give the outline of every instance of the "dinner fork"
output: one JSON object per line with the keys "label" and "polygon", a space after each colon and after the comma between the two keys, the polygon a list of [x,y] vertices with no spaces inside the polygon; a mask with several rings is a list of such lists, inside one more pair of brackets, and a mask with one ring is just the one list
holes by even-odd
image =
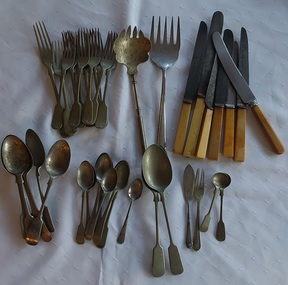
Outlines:
{"label": "dinner fork", "polygon": [[71,111],[69,122],[73,127],[77,127],[80,125],[82,112],[81,93],[81,85],[83,69],[88,65],[90,57],[89,55],[90,53],[90,42],[89,35],[88,31],[82,28],[78,30],[76,38],[76,50],[77,60],[76,58],[77,64],[77,87],[76,91],[74,95],[74,100]]}
{"label": "dinner fork", "polygon": [[102,128],[106,127],[108,122],[107,113],[106,97],[109,79],[110,76],[112,71],[116,66],[116,60],[115,53],[113,49],[114,42],[118,35],[116,32],[110,32],[108,33],[106,41],[103,52],[103,56],[100,63],[101,70],[100,83],[101,84],[102,79],[105,74],[105,84],[104,89],[103,96],[99,96],[98,101],[98,110],[95,125],[98,128]]}
{"label": "dinner fork", "polygon": [[201,248],[200,233],[200,203],[204,193],[204,178],[205,174],[204,169],[200,169],[198,168],[196,173],[195,180],[195,186],[193,195],[197,202],[197,211],[195,225],[193,240],[193,248],[196,252],[197,251]]}
{"label": "dinner fork", "polygon": [[152,21],[150,37],[151,42],[152,46],[150,53],[151,60],[162,70],[162,81],[161,96],[158,123],[157,143],[161,145],[165,148],[167,144],[166,125],[165,95],[166,91],[166,74],[168,69],[173,66],[178,58],[180,47],[180,19],[178,16],[176,41],[174,41],[174,31],[173,16],[172,18],[169,39],[168,43],[167,22],[167,17],[165,17],[163,38],[161,41],[161,20],[159,16],[157,35],[156,41],[154,35],[154,15]]}

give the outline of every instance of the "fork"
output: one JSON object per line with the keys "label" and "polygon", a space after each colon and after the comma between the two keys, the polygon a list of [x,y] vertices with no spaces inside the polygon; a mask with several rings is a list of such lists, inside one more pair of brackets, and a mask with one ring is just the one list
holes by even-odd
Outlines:
{"label": "fork", "polygon": [[98,98],[98,110],[95,125],[98,128],[102,128],[106,127],[108,122],[107,115],[107,111],[106,98],[109,79],[110,76],[112,71],[116,66],[116,62],[115,53],[113,49],[113,46],[114,42],[118,35],[116,32],[109,32],[106,41],[103,52],[103,56],[100,63],[101,71],[100,80],[99,84],[101,84],[102,79],[105,74],[105,83],[103,95]]}
{"label": "fork", "polygon": [[197,251],[201,248],[200,233],[200,203],[204,193],[204,179],[205,173],[203,169],[199,169],[198,167],[195,178],[195,186],[193,195],[197,202],[197,213],[196,217],[194,233],[193,240],[193,248],[196,252]]}
{"label": "fork", "polygon": [[89,55],[90,53],[90,42],[89,35],[88,31],[82,28],[78,30],[76,38],[76,51],[77,59],[76,57],[77,65],[77,87],[76,91],[74,95],[74,100],[71,111],[70,115],[69,122],[73,127],[77,127],[80,125],[82,113],[81,92],[81,84],[83,69],[88,65],[90,57]]}
{"label": "fork", "polygon": [[162,70],[162,82],[161,95],[159,115],[158,122],[157,143],[166,148],[167,143],[166,124],[165,96],[166,90],[166,78],[167,70],[172,67],[178,58],[180,47],[180,19],[178,16],[176,41],[174,41],[174,31],[173,16],[172,18],[169,39],[169,43],[167,36],[167,17],[165,17],[164,30],[163,38],[161,41],[161,20],[159,16],[157,35],[156,41],[154,35],[154,17],[153,15],[151,29],[150,38],[152,45],[150,53],[151,60]]}

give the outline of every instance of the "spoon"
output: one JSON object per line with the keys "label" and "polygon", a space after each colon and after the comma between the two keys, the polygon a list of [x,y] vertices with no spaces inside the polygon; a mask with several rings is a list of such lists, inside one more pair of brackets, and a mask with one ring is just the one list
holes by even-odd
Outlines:
{"label": "spoon", "polygon": [[118,190],[124,189],[127,186],[129,178],[130,172],[130,168],[128,162],[125,160],[121,160],[116,164],[115,169],[117,173],[117,182],[114,190],[108,202],[108,204],[101,218],[99,218],[96,227],[95,233],[93,239],[94,243],[98,246],[97,247],[103,248],[105,246],[106,240],[108,233],[108,223],[113,206],[115,200],[117,196]]}
{"label": "spoon", "polygon": [[[95,164],[95,171],[97,182],[101,185],[104,175],[107,171],[113,167],[113,163],[111,158],[110,157],[107,153],[102,153],[98,158]],[[85,237],[87,240],[91,240],[96,226],[97,220],[97,208],[98,204],[100,204],[101,197],[101,192],[99,192],[96,196],[90,219],[86,228]]]}
{"label": "spoon", "polygon": [[[28,148],[31,154],[33,163],[35,167],[35,171],[38,188],[41,200],[42,203],[44,198],[42,191],[41,192],[40,177],[40,170],[43,165],[45,161],[45,151],[42,142],[37,134],[32,129],[28,129],[26,132],[25,141]],[[47,207],[48,206],[45,206],[43,212],[43,218],[47,227],[50,232],[54,232],[55,230],[51,216]]]}
{"label": "spoon", "polygon": [[136,178],[132,183],[129,189],[128,190],[128,195],[130,199],[130,202],[129,207],[127,212],[126,217],[123,224],[117,239],[117,241],[119,244],[123,244],[125,240],[126,231],[128,220],[128,218],[132,204],[134,201],[140,198],[142,194],[143,184],[141,179],[137,178]]}
{"label": "spoon", "polygon": [[[155,211],[157,212],[156,206],[157,206],[158,197],[155,191],[159,193],[163,207],[168,231],[170,243],[168,249],[170,268],[172,274],[177,275],[183,273],[183,267],[179,252],[177,246],[173,242],[172,236],[169,224],[165,201],[164,190],[168,187],[171,182],[172,178],[172,169],[170,161],[165,150],[161,146],[153,144],[148,147],[144,153],[142,163],[142,167],[143,177],[146,184],[154,191]],[[161,249],[157,240],[156,249],[153,253],[153,264],[152,268],[154,277],[159,274],[164,274],[163,270],[165,270],[163,254],[163,248]],[[156,223],[157,225],[157,218]]]}
{"label": "spoon", "polygon": [[21,205],[22,211],[20,218],[22,236],[25,238],[30,224],[33,218],[28,209],[27,203],[25,198],[24,191],[22,183],[22,176],[25,171],[29,169],[31,161],[30,160],[30,154],[26,146],[23,141],[19,138],[13,135],[9,135],[4,138],[2,143],[1,150],[1,157],[4,168],[11,174],[15,176],[18,188]]}
{"label": "spoon", "polygon": [[59,140],[53,144],[48,153],[45,162],[45,168],[49,175],[49,179],[47,185],[47,186],[42,204],[38,214],[32,221],[29,227],[28,232],[26,238],[27,243],[31,245],[37,245],[39,241],[39,238],[43,223],[42,215],[49,192],[55,178],[56,178],[64,174],[67,170],[69,166],[70,162],[71,155],[70,148],[68,144],[65,140]]}
{"label": "spoon", "polygon": [[[79,223],[76,235],[76,242],[79,244],[84,244],[85,240],[85,227],[83,219],[85,202],[87,198],[86,193],[92,188],[95,183],[95,172],[93,166],[87,161],[83,161],[80,165],[77,172],[77,182],[80,187],[82,190],[82,195],[81,212],[80,223]],[[86,221],[87,219],[87,214],[86,216]]]}
{"label": "spoon", "polygon": [[151,44],[150,40],[146,38],[141,30],[139,32],[139,37],[136,36],[138,32],[136,27],[134,28],[131,36],[131,26],[129,26],[126,32],[124,29],[114,43],[114,50],[116,54],[116,61],[125,65],[126,65],[128,74],[131,78],[132,83],[134,92],[134,96],[136,107],[137,116],[139,129],[140,133],[141,145],[142,151],[144,152],[146,148],[146,140],[145,136],[143,119],[140,113],[140,110],[138,102],[138,97],[136,89],[136,83],[137,67],[138,65],[147,61],[149,57],[148,54],[151,48]]}
{"label": "spoon", "polygon": [[224,241],[225,239],[226,234],[225,233],[225,225],[223,221],[222,215],[223,209],[223,203],[224,189],[230,185],[231,181],[231,177],[226,173],[217,173],[213,176],[212,181],[215,186],[220,192],[220,217],[219,221],[217,225],[216,234],[216,239],[219,241]]}

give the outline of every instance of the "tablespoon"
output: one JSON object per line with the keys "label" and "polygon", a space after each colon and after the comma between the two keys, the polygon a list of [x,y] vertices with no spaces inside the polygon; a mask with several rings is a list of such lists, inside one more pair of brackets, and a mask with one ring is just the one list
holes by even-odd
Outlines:
{"label": "tablespoon", "polygon": [[132,182],[132,183],[129,189],[128,190],[128,197],[130,198],[130,202],[129,207],[127,212],[126,217],[123,224],[117,239],[117,242],[121,244],[124,243],[125,239],[126,231],[128,220],[128,218],[132,204],[134,201],[140,198],[142,194],[143,184],[141,179],[137,178]]}
{"label": "tablespoon", "polygon": [[[76,242],[79,244],[84,244],[85,240],[85,235],[84,214],[84,210],[85,204],[87,197],[86,195],[88,191],[92,188],[95,183],[95,174],[94,167],[87,161],[83,161],[80,165],[77,172],[77,182],[80,187],[82,190],[82,196],[81,211],[80,222],[77,229],[76,238]],[[87,220],[87,214],[86,216],[86,222]]]}
{"label": "tablespoon", "polygon": [[[159,193],[163,206],[164,212],[170,243],[168,249],[170,268],[172,274],[177,275],[183,273],[183,267],[179,252],[177,247],[173,241],[169,223],[165,200],[164,191],[169,185],[172,179],[172,167],[169,159],[165,150],[160,146],[156,144],[153,144],[148,147],[144,153],[142,163],[142,169],[144,180],[148,187]],[[159,263],[163,262],[159,258]],[[158,259],[155,255],[154,258]],[[154,195],[155,199],[156,199],[155,193]]]}
{"label": "tablespoon", "polygon": [[127,186],[129,178],[130,172],[130,168],[128,162],[125,160],[121,160],[116,164],[115,169],[117,173],[117,180],[116,185],[111,195],[105,210],[102,216],[98,218],[98,223],[97,221],[96,229],[94,235],[93,240],[97,247],[103,248],[105,246],[106,240],[108,233],[108,223],[113,206],[115,200],[117,196],[119,190],[123,189]]}
{"label": "tablespoon", "polygon": [[[31,154],[34,166],[35,166],[35,173],[38,187],[39,195],[40,193],[41,202],[43,202],[44,196],[41,190],[40,179],[40,170],[43,165],[45,161],[45,151],[42,142],[36,132],[29,128],[26,132],[25,141],[28,148]],[[53,223],[51,216],[47,207],[48,206],[45,206],[43,212],[43,218],[47,227],[50,232],[54,232],[55,229]]]}
{"label": "tablespoon", "polygon": [[19,138],[13,135],[9,135],[4,138],[2,143],[1,150],[1,157],[4,168],[11,174],[15,176],[18,188],[21,205],[22,210],[20,218],[22,236],[25,238],[28,230],[28,227],[33,219],[32,215],[29,211],[25,197],[24,191],[22,183],[22,176],[25,171],[30,167],[30,155],[28,150],[26,146],[23,141]]}
{"label": "tablespoon", "polygon": [[217,225],[216,234],[216,239],[219,241],[224,241],[225,239],[226,234],[225,233],[225,225],[223,221],[222,215],[223,211],[223,203],[224,189],[230,185],[231,181],[231,177],[226,173],[218,173],[213,176],[213,184],[219,189],[220,193],[220,219]]}
{"label": "tablespoon", "polygon": [[[97,181],[100,186],[104,176],[104,175],[107,171],[113,167],[113,163],[111,157],[106,153],[102,153],[97,159],[95,165],[95,172]],[[97,208],[101,202],[100,200],[104,197],[101,198],[102,193],[99,191],[102,189],[97,189],[99,190],[96,196],[90,219],[87,226],[86,225],[85,237],[87,240],[91,240],[96,226],[97,220]]]}
{"label": "tablespoon", "polygon": [[39,238],[43,223],[42,215],[49,192],[53,183],[54,179],[64,174],[67,170],[69,166],[70,162],[71,155],[70,148],[68,144],[65,140],[59,140],[53,144],[49,151],[45,160],[45,168],[49,175],[49,179],[47,185],[47,186],[42,204],[38,214],[32,221],[29,227],[26,238],[26,242],[31,245],[37,245],[39,241]]}

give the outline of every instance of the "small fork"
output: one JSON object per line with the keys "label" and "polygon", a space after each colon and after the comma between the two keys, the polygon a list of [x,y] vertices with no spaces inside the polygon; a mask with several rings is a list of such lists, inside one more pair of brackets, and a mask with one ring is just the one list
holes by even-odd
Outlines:
{"label": "small fork", "polygon": [[160,105],[158,125],[157,143],[161,145],[165,148],[167,144],[166,125],[165,95],[166,91],[166,74],[168,69],[173,66],[178,58],[180,47],[180,20],[178,16],[176,41],[174,41],[174,29],[173,18],[172,16],[170,32],[169,43],[167,37],[167,17],[165,17],[164,30],[163,38],[161,41],[161,20],[159,16],[157,35],[156,41],[154,35],[154,15],[152,21],[150,37],[151,42],[152,46],[150,53],[151,60],[162,70],[162,84]]}
{"label": "small fork", "polygon": [[197,202],[197,213],[196,217],[194,233],[193,240],[193,248],[196,252],[197,251],[201,248],[200,233],[200,203],[204,193],[204,178],[205,174],[204,169],[199,169],[198,167],[195,178],[194,191],[193,195]]}

